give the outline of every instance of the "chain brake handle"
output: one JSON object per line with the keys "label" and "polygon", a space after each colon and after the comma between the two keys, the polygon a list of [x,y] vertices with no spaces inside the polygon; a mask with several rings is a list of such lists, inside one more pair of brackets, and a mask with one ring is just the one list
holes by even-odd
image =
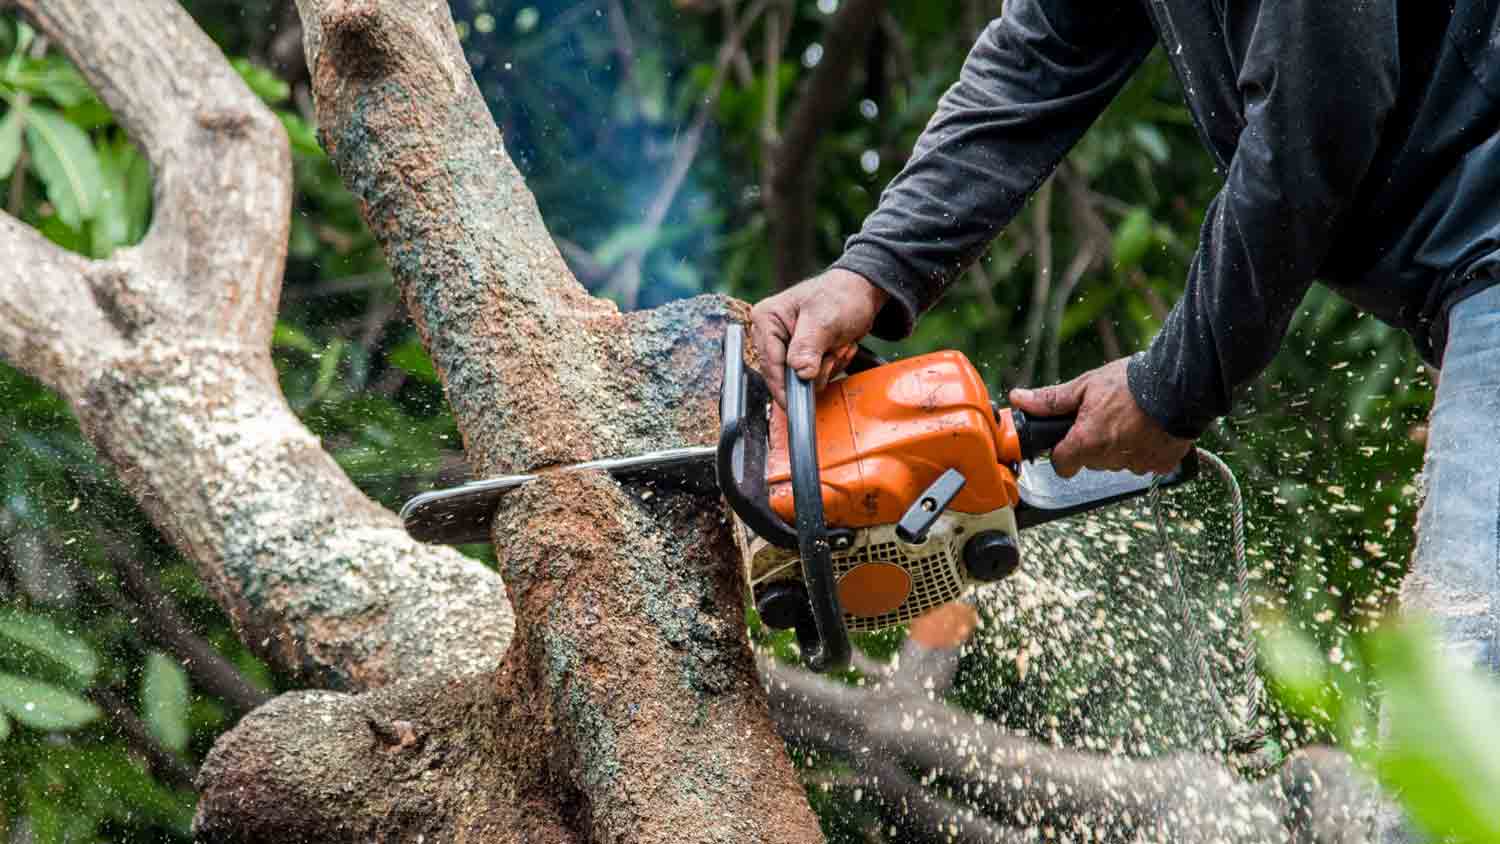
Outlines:
{"label": "chain brake handle", "polygon": [[799,639],[804,645],[804,661],[812,671],[825,672],[847,667],[852,649],[837,594],[830,543],[823,505],[816,439],[814,383],[800,379],[789,364],[786,369],[788,440],[796,525],[789,525],[770,508],[764,469],[769,448],[769,390],[761,376],[744,366],[744,328],[736,323],[727,327],[724,346],[724,380],[721,389],[721,431],[716,456],[716,473],[720,489],[733,511],[755,534],[779,547],[798,549],[809,602],[811,629],[799,630]]}

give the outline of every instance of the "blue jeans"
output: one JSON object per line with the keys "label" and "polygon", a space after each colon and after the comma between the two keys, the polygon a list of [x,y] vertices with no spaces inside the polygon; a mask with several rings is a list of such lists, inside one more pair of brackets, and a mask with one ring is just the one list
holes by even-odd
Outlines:
{"label": "blue jeans", "polygon": [[1437,626],[1447,650],[1466,664],[1500,673],[1500,285],[1464,299],[1451,310],[1447,346],[1430,421],[1424,473],[1425,500],[1418,518],[1416,550],[1402,592],[1402,607],[1427,614]]}
{"label": "blue jeans", "polygon": [[[1434,405],[1430,416],[1424,477],[1425,499],[1417,522],[1417,544],[1401,595],[1403,610],[1422,613],[1435,624],[1445,650],[1463,664],[1500,674],[1500,285],[1467,298],[1450,310],[1448,340]],[[1379,811],[1377,839],[1383,844],[1405,844],[1422,840],[1389,805]]]}

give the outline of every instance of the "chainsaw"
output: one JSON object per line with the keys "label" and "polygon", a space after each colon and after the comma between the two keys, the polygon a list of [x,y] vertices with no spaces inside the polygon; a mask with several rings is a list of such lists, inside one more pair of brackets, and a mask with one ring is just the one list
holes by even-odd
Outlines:
{"label": "chainsaw", "polygon": [[[1003,580],[1022,565],[1020,531],[1186,482],[1198,475],[1196,452],[1165,476],[1086,470],[1064,480],[1040,456],[1067,437],[1073,417],[1036,417],[992,404],[983,378],[959,351],[941,351],[887,363],[862,348],[844,374],[821,391],[786,367],[787,408],[774,405],[762,375],[745,365],[744,328],[734,324],[726,331],[718,445],[582,463],[550,471],[605,470],[625,484],[649,483],[722,496],[752,538],[743,574],[759,618],[771,629],[794,629],[808,668],[824,672],[848,665],[851,633],[875,631],[911,621],[929,609],[960,598],[977,585]],[[541,476],[519,473],[416,496],[400,511],[407,530],[418,541],[445,544],[485,542],[499,501],[504,494]]]}

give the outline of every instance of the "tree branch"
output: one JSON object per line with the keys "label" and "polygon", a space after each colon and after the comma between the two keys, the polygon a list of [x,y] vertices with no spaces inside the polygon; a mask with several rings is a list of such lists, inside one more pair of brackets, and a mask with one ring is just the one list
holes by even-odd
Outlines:
{"label": "tree branch", "polygon": [[1074,231],[1081,233],[1081,241],[1048,308],[1046,336],[1047,348],[1044,383],[1057,383],[1060,378],[1061,354],[1061,327],[1069,300],[1088,272],[1106,261],[1112,248],[1112,233],[1092,202],[1093,193],[1080,174],[1065,162],[1058,168],[1057,175],[1067,195]]}
{"label": "tree branch", "polygon": [[[198,636],[172,607],[171,612],[180,628],[152,617],[150,610],[141,599],[130,599],[100,582],[84,562],[68,554],[59,552],[56,556],[77,586],[85,591],[96,604],[109,606],[127,618],[134,619],[144,612],[148,615],[146,625],[132,625],[142,642],[155,644],[176,656],[196,685],[203,690],[224,700],[241,716],[270,698],[251,684],[205,640]],[[153,596],[166,606],[171,606],[170,598],[158,592]]]}
{"label": "tree branch", "polygon": [[[885,800],[904,806],[936,840],[987,841],[1031,840],[1023,831],[1046,827],[1104,842],[1141,840],[1258,842],[1286,840],[1339,842],[1349,840],[1372,823],[1373,786],[1344,755],[1318,748],[1295,756],[1276,776],[1260,784],[1241,780],[1219,763],[1190,753],[1146,761],[1061,749],[1008,734],[1002,727],[943,702],[961,646],[975,627],[972,609],[950,604],[918,622],[891,670],[876,681],[857,688],[764,660],[761,664],[778,727],[788,742],[825,749],[843,757],[868,776]],[[949,782],[970,806],[943,799],[911,782],[902,766],[924,771],[933,782]]]}
{"label": "tree branch", "polygon": [[[46,0],[17,0],[17,5],[61,46],[149,158],[156,187],[151,229],[139,247],[122,251],[111,263],[126,271],[100,274],[91,281],[131,332],[167,321],[173,333],[192,326],[198,336],[220,336],[230,329],[250,345],[268,341],[274,324],[291,204],[290,153],[283,128],[224,60],[221,52],[178,6],[154,2],[135,4],[127,15],[108,4]],[[173,43],[170,52],[158,49],[166,37]],[[138,299],[151,299],[150,309],[137,308]],[[189,286],[171,283],[174,279],[193,279]]]}
{"label": "tree branch", "polygon": [[858,758],[854,763],[891,812],[924,835],[927,840],[940,841],[946,844],[1018,844],[1034,840],[1025,831],[1006,827],[987,818],[973,809],[939,797],[915,781],[896,764],[866,757]]}
{"label": "tree branch", "polygon": [[28,228],[8,219],[0,230],[0,332],[6,355],[62,392],[101,455],[113,465],[156,524],[191,559],[247,644],[284,671],[347,689],[379,685],[403,674],[487,669],[497,663],[511,632],[510,614],[499,577],[450,550],[421,547],[406,537],[397,518],[362,496],[285,404],[269,354],[290,206],[290,156],[280,127],[176,2],[147,0],[107,8],[86,0],[22,0],[20,6],[69,54],[153,160],[157,210],[146,243],[98,263],[57,251]]}
{"label": "tree branch", "polygon": [[169,597],[163,593],[139,560],[124,547],[123,543],[99,528],[95,533],[100,539],[126,594],[145,615],[145,633],[148,638],[174,655],[200,689],[224,700],[239,713],[245,713],[265,703],[271,697],[249,683],[213,646],[199,636],[181,615]]}
{"label": "tree branch", "polygon": [[173,787],[181,789],[192,789],[197,773],[196,769],[158,741],[129,705],[112,691],[102,688],[90,688],[85,695],[103,710],[110,722],[123,736],[130,746],[145,756],[154,775]]}
{"label": "tree branch", "polygon": [[94,266],[87,258],[64,250],[44,238],[39,232],[7,214],[0,213],[0,355],[57,390],[78,389],[83,362],[95,360],[112,345],[116,334],[93,299],[85,279]]}
{"label": "tree branch", "polygon": [[1050,299],[1054,260],[1051,226],[1051,212],[1055,181],[1050,177],[1038,189],[1032,211],[1032,220],[1035,244],[1035,274],[1032,295],[1028,313],[1024,361],[1017,380],[1018,385],[1035,386],[1036,369],[1045,340],[1047,305]]}
{"label": "tree branch", "polygon": [[[714,74],[686,133],[677,143],[676,151],[665,178],[647,209],[642,226],[653,233],[660,229],[698,154],[702,140],[721,95],[726,78],[734,57],[740,53],[742,43],[766,7],[768,0],[757,0],[727,35],[725,42],[720,48]],[[643,264],[646,251],[644,247],[630,251],[610,283],[610,291],[616,294],[626,309],[637,306],[642,279]]]}

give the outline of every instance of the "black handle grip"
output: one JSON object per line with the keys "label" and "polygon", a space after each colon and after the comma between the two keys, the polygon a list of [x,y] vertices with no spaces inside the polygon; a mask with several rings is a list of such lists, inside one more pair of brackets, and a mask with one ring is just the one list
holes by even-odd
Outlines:
{"label": "black handle grip", "polygon": [[1076,416],[1042,417],[1032,416],[1020,410],[1011,410],[1012,416],[1020,444],[1023,459],[1031,460],[1061,443],[1066,437],[1076,421]]}
{"label": "black handle grip", "polygon": [[849,663],[851,646],[838,598],[823,504],[817,449],[815,418],[815,391],[813,383],[799,378],[789,363],[785,371],[787,391],[788,445],[801,563],[816,630],[817,646],[804,656],[808,667],[816,673],[844,668]]}

